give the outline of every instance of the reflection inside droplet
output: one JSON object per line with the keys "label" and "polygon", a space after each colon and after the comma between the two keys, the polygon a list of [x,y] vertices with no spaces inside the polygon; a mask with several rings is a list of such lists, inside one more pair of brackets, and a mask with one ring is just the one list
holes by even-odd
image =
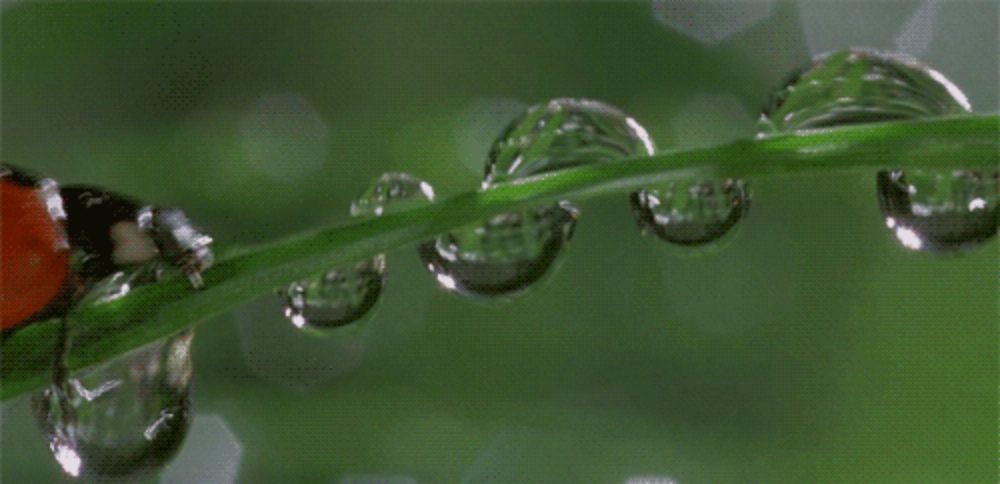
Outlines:
{"label": "reflection inside droplet", "polygon": [[296,328],[333,328],[349,324],[367,315],[377,302],[382,290],[386,271],[384,256],[379,255],[374,258],[362,261],[350,266],[338,268],[328,271],[320,276],[292,283],[284,291],[284,315]]}
{"label": "reflection inside droplet", "polygon": [[420,245],[417,252],[443,288],[458,294],[476,297],[494,297],[514,294],[527,288],[542,278],[558,257],[564,244],[571,238],[577,215],[575,210],[567,206],[501,214],[490,219],[487,223],[458,229]]}
{"label": "reflection inside droplet", "polygon": [[998,203],[1000,172],[993,172],[992,176],[984,176],[975,171],[913,170],[904,171],[882,171],[877,175],[880,206],[896,238],[903,247],[913,250],[950,251],[978,246],[995,235],[1000,214]]}
{"label": "reflection inside droplet", "polygon": [[633,214],[641,231],[654,234],[662,240],[681,246],[693,247],[706,245],[720,240],[742,220],[749,208],[749,193],[743,181],[738,179],[725,179],[705,181],[679,181],[667,183],[658,187],[643,189],[633,193],[630,198]]}

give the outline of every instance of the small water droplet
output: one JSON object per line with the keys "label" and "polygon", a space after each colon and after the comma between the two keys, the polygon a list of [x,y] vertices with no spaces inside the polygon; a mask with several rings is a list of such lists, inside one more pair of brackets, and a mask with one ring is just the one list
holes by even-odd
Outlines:
{"label": "small water droplet", "polygon": [[102,365],[57,380],[52,386],[34,395],[32,404],[41,429],[57,462],[68,476],[93,479],[122,478],[133,479],[156,471],[169,462],[182,445],[189,427],[191,410],[188,396],[192,371],[190,349],[193,332],[188,331],[133,351]]}
{"label": "small water droplet", "polygon": [[996,235],[1000,210],[998,200],[1000,189],[1000,177],[996,171],[990,176],[976,171],[910,170],[906,171],[881,171],[877,176],[879,200],[888,227],[901,245],[912,250],[946,251],[976,247]]}
{"label": "small water droplet", "polygon": [[367,218],[380,216],[389,211],[401,211],[419,207],[433,201],[435,197],[433,187],[427,182],[407,173],[399,172],[390,172],[382,175],[369,185],[367,189],[351,203],[350,214],[355,217]]}
{"label": "small water droplet", "polygon": [[650,232],[667,242],[688,247],[703,246],[719,240],[733,229],[742,219],[749,208],[749,193],[743,181],[738,179],[725,179],[708,181],[679,181],[665,184],[657,188],[646,188],[633,193],[630,199],[633,212],[640,230],[645,233]]}
{"label": "small water droplet", "polygon": [[557,206],[540,209],[500,214],[483,224],[462,228],[421,244],[418,248],[419,255],[442,287],[451,292],[472,297],[492,297],[509,295],[525,289],[542,278],[557,259],[565,243],[571,238],[577,216],[576,210],[568,206]]}
{"label": "small water droplet", "polygon": [[[681,247],[686,254],[700,253],[707,249],[720,248],[722,239],[733,234],[750,207],[749,189],[743,180],[735,179],[706,180],[702,179],[684,179],[646,187],[630,194],[630,203],[637,226],[643,234],[651,234],[672,246]],[[734,139],[725,136],[740,136],[737,132],[752,128],[749,115],[734,96],[705,93],[694,96],[685,102],[671,128],[674,134],[686,138],[684,144],[689,146],[701,144],[714,138],[716,143]],[[712,136],[711,132],[717,132],[721,127],[738,134]]]}
{"label": "small water droplet", "polygon": [[368,314],[378,300],[382,290],[386,271],[384,256],[379,255],[371,259],[360,261],[352,266],[340,267],[330,270],[319,276],[291,283],[283,292],[284,302],[284,314],[294,326],[301,329],[310,328],[323,329],[343,326],[355,321]]}
{"label": "small water droplet", "polygon": [[[793,74],[783,87],[772,95],[761,117],[760,129],[763,135],[784,131],[965,113],[971,109],[968,101],[960,89],[937,71],[907,56],[864,49],[849,49],[819,56],[807,67]],[[877,174],[876,185],[880,206],[888,228],[902,246],[915,251],[945,252],[976,247],[996,235],[998,222],[998,171],[920,169],[916,170],[885,170]]]}
{"label": "small water droplet", "polygon": [[[526,291],[549,273],[572,234],[579,212],[566,201],[550,206],[497,215],[485,222],[471,225],[442,235],[418,246],[418,254],[444,290],[465,296],[489,298],[512,296]],[[653,152],[653,144],[645,129],[619,109],[599,101],[580,99],[559,98],[530,108],[507,128],[490,149],[483,184],[485,190],[496,184],[582,165],[616,161]]]}
{"label": "small water droplet", "polygon": [[[379,299],[385,281],[386,269],[385,255],[380,254],[351,265],[333,268],[317,276],[294,282],[279,292],[283,302],[284,315],[296,327],[302,329],[327,329],[339,327],[352,323],[369,314]],[[381,216],[390,211],[399,211],[413,208],[432,202],[434,198],[434,191],[430,184],[407,173],[391,172],[380,176],[352,203],[350,211],[352,216],[360,218],[371,218]]]}

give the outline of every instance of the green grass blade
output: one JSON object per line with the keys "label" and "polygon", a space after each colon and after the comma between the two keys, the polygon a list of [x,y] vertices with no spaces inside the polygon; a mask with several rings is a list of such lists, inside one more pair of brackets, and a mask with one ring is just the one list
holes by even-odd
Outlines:
{"label": "green grass blade", "polygon": [[[328,228],[253,247],[219,247],[217,264],[205,273],[205,289],[194,292],[185,279],[176,277],[138,288],[119,300],[79,308],[74,318],[74,334],[67,363],[71,370],[93,365],[196,324],[248,300],[322,269],[347,263],[398,247],[415,243],[442,232],[481,220],[496,214],[562,199],[575,200],[607,194],[622,194],[621,203],[626,203],[626,193],[638,188],[679,179],[733,177],[750,178],[786,174],[889,168],[939,167],[944,168],[997,167],[1000,150],[1000,119],[995,115],[974,115],[920,121],[862,125],[785,135],[763,140],[746,140],[704,149],[670,152],[614,163],[581,167],[520,180],[483,191],[463,194],[436,204],[341,227]],[[45,385],[49,377],[60,322],[50,319],[17,332],[0,344],[0,397],[4,401]]]}

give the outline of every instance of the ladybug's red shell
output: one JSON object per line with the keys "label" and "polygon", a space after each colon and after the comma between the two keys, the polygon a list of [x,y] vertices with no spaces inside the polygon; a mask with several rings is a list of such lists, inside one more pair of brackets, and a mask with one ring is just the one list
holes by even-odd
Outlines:
{"label": "ladybug's red shell", "polygon": [[37,187],[18,183],[7,177],[0,177],[0,326],[5,331],[23,323],[32,315],[45,308],[57,297],[69,274],[69,253],[62,245],[65,235],[61,222],[52,219]]}

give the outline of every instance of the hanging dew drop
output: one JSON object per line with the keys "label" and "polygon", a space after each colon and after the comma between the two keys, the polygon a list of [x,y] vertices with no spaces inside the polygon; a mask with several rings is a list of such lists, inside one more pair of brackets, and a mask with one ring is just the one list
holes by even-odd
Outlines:
{"label": "hanging dew drop", "polygon": [[[279,292],[283,302],[284,316],[296,327],[302,329],[329,329],[343,326],[359,320],[371,312],[378,300],[385,282],[386,268],[385,256],[381,254],[350,265],[333,268],[316,276],[291,283]],[[434,198],[433,188],[426,182],[406,173],[392,172],[381,175],[351,205],[351,215],[362,219],[377,217],[389,212],[410,209],[432,202]]]}
{"label": "hanging dew drop", "polygon": [[191,422],[191,406],[188,398],[192,371],[190,349],[194,331],[187,331],[126,354],[107,363],[67,377],[63,371],[58,371],[54,384],[33,396],[32,404],[40,427],[59,466],[68,476],[92,479],[136,479],[159,470],[174,456],[182,445]]}
{"label": "hanging dew drop", "polygon": [[494,297],[512,294],[523,290],[543,277],[558,258],[565,243],[571,238],[578,212],[567,204],[540,209],[498,214],[482,224],[453,231],[420,245],[417,252],[443,289],[463,295],[477,297]]}
{"label": "hanging dew drop", "polygon": [[[777,91],[773,93],[761,116],[761,135],[800,129],[810,129],[861,123],[899,120],[964,113],[972,109],[962,91],[940,73],[921,63],[905,56],[864,49],[850,49],[818,56],[810,66],[796,73]],[[948,252],[977,247],[995,235],[1000,214],[998,207],[998,171],[914,169],[880,171],[876,177],[877,194],[886,227],[901,246],[911,250],[929,252]]]}
{"label": "hanging dew drop", "polygon": [[651,234],[668,243],[690,249],[715,247],[724,236],[734,233],[734,229],[745,216],[750,206],[749,190],[743,180],[730,178],[715,180],[679,180],[641,189],[630,194],[630,205],[639,230],[645,234]]}
{"label": "hanging dew drop", "polygon": [[652,233],[664,241],[684,247],[703,247],[719,240],[732,230],[743,218],[749,208],[749,192],[744,181],[739,179],[724,179],[705,181],[675,181],[653,188],[647,188],[635,192],[630,196],[631,207],[639,229],[645,233]]}
{"label": "hanging dew drop", "polygon": [[383,255],[378,255],[370,259],[361,261],[353,265],[330,270],[319,276],[292,283],[284,290],[284,314],[294,326],[301,329],[310,328],[322,329],[344,326],[365,316],[376,304],[383,288],[385,272],[385,260]]}
{"label": "hanging dew drop", "polygon": [[[497,215],[486,221],[455,230],[419,245],[417,253],[441,286],[447,291],[468,297],[489,299],[514,296],[531,288],[547,274],[558,260],[564,246],[571,237],[579,212],[566,201],[554,205]],[[510,182],[525,177],[588,164],[611,162],[654,152],[653,144],[645,130],[637,122],[615,107],[593,100],[560,98],[530,108],[510,125],[490,149],[482,186],[485,190],[499,183]]]}
{"label": "hanging dew drop", "polygon": [[739,179],[696,180],[677,180],[643,188],[631,194],[629,201],[638,229],[644,234],[652,234],[671,245],[681,247],[688,253],[693,250],[718,247],[721,239],[725,236],[732,234],[749,209],[750,203],[749,191],[745,182]]}
{"label": "hanging dew drop", "polygon": [[997,171],[987,175],[977,171],[913,170],[903,171],[881,171],[876,177],[880,204],[888,228],[902,246],[913,250],[948,251],[975,247],[989,240],[997,231],[998,215],[998,193],[1000,189],[1000,179]]}
{"label": "hanging dew drop", "polygon": [[[73,320],[65,320],[53,385],[33,396],[32,403],[40,427],[58,464],[68,476],[92,479],[134,479],[157,471],[173,457],[182,445],[190,424],[190,403],[188,398],[192,373],[190,347],[194,334],[189,330],[133,351],[102,365],[68,376],[64,368],[73,332]],[[156,261],[117,272],[95,284],[81,301],[80,305],[105,304],[128,294],[134,287],[158,281],[165,264]]]}

